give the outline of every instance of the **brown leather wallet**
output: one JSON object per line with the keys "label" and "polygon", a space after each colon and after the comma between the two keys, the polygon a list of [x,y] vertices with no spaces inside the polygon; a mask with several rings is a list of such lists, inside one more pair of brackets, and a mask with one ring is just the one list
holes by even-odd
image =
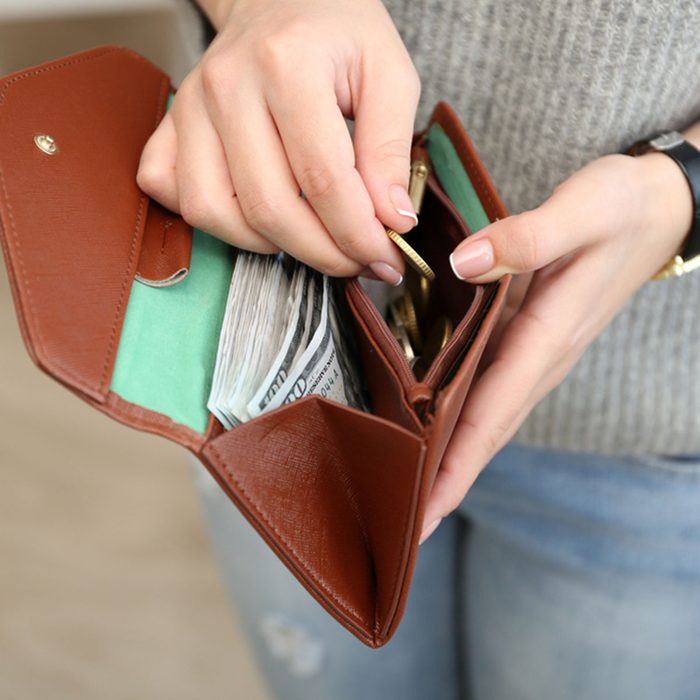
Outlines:
{"label": "brown leather wallet", "polygon": [[[402,616],[417,555],[426,500],[486,344],[504,302],[510,277],[485,285],[469,285],[454,278],[447,257],[457,243],[470,233],[465,220],[434,174],[430,176],[419,225],[411,234],[411,242],[437,274],[435,287],[441,310],[454,322],[454,334],[419,382],[381,315],[356,279],[340,280],[373,410],[367,413],[315,396],[305,397],[226,432],[211,414],[203,433],[117,395],[110,387],[130,291],[136,280],[165,285],[175,282],[189,266],[193,231],[180,217],[163,209],[138,189],[135,178],[142,148],[162,118],[172,86],[167,75],[134,52],[119,47],[101,47],[0,78],[0,217],[3,249],[24,342],[35,364],[86,402],[127,425],[172,439],[192,451],[286,566],[325,609],[366,645],[379,648],[392,637]],[[490,222],[507,214],[464,128],[448,103],[438,102],[430,120],[447,134]],[[414,149],[424,149],[427,129],[414,134]]]}

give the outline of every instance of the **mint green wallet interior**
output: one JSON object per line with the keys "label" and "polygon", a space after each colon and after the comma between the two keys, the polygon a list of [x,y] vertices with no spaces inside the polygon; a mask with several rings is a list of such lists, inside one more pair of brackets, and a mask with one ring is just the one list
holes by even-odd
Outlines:
{"label": "mint green wallet interior", "polygon": [[[235,248],[201,231],[194,230],[190,273],[182,282],[170,287],[155,288],[133,281],[110,389],[127,401],[160,413],[200,433],[204,433],[210,415],[206,406],[212,380],[220,329],[223,318],[233,266]],[[454,147],[443,129],[434,123],[428,132],[427,146],[434,171],[442,187],[457,208],[473,233],[489,224],[488,217]]]}

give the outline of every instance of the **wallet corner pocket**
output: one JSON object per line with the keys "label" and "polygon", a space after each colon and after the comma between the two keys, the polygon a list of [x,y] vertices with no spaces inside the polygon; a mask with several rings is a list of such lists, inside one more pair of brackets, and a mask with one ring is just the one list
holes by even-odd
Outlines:
{"label": "wallet corner pocket", "polygon": [[406,569],[413,530],[418,479],[425,449],[422,440],[408,431],[379,418],[313,395],[282,407],[220,435],[205,446],[201,454],[239,508],[311,594],[367,644],[376,639],[381,622],[398,604],[398,591],[403,590],[401,571]]}

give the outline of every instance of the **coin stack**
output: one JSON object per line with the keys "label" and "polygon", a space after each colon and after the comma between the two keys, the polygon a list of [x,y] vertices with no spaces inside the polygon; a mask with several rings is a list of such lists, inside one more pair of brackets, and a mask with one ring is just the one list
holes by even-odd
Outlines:
{"label": "coin stack", "polygon": [[404,294],[389,306],[389,327],[406,357],[418,380],[422,380],[434,359],[446,344],[453,332],[453,325],[448,316],[440,315],[431,322],[428,312],[431,300],[432,284],[427,278],[419,275],[412,270],[407,270]]}
{"label": "coin stack", "polygon": [[[435,273],[425,261],[405,240],[400,234],[390,229],[386,233],[399,247],[411,267],[406,269],[404,295],[390,305],[388,325],[414,372],[418,380],[422,380],[434,359],[446,344],[453,332],[453,323],[446,315],[440,315],[430,323],[429,311],[431,299],[432,285],[436,278]],[[412,162],[409,193],[416,212],[420,211],[429,172],[428,163],[421,159]]]}

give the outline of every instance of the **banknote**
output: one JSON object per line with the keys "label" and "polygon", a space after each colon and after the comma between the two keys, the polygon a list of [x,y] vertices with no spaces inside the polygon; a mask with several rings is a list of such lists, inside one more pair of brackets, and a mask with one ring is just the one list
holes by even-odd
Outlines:
{"label": "banknote", "polygon": [[335,287],[329,278],[284,254],[268,255],[241,252],[237,257],[232,276],[217,351],[208,408],[228,430],[257,416],[308,395],[317,394],[330,400],[366,410],[366,403],[351,338],[341,320]]}

